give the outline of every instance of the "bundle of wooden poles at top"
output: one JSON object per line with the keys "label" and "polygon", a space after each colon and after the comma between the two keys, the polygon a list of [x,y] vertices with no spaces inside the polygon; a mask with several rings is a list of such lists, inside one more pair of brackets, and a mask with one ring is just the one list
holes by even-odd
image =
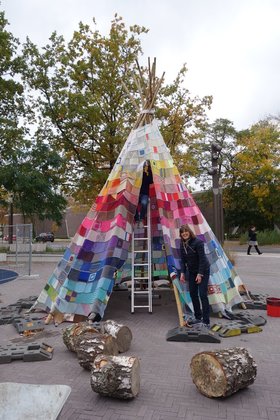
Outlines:
{"label": "bundle of wooden poles at top", "polygon": [[122,82],[123,86],[127,93],[131,101],[136,108],[139,114],[134,126],[133,129],[136,129],[146,124],[151,123],[154,117],[154,111],[153,107],[156,99],[156,97],[164,79],[165,71],[160,79],[156,77],[156,59],[155,57],[151,67],[150,58],[148,58],[148,80],[146,81],[144,76],[143,71],[140,66],[138,61],[136,59],[137,66],[139,73],[139,77],[135,74],[133,74],[134,81],[139,91],[140,96],[141,100],[141,109],[133,97],[124,83]]}

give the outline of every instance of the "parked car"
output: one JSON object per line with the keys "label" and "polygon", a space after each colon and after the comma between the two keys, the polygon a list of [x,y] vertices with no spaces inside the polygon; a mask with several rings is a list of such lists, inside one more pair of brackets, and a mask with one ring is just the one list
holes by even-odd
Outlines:
{"label": "parked car", "polygon": [[[3,238],[4,241],[8,241],[10,237],[8,236],[10,235],[5,235]],[[12,236],[12,240],[15,241],[16,241],[16,235],[13,234]]]}
{"label": "parked car", "polygon": [[38,242],[46,242],[51,241],[49,242],[54,242],[54,235],[51,233],[40,233],[37,237],[36,235],[35,241]]}

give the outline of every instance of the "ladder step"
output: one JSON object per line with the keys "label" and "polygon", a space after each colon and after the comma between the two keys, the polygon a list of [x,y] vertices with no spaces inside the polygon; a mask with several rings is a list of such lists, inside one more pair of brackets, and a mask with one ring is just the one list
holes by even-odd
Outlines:
{"label": "ladder step", "polygon": [[142,237],[140,238],[134,238],[134,241],[143,240],[147,240],[150,238],[146,237]]}
{"label": "ladder step", "polygon": [[147,266],[150,264],[146,263],[138,263],[134,262],[134,266]]}
{"label": "ladder step", "polygon": [[148,305],[134,305],[134,308],[150,308],[150,306]]}
{"label": "ladder step", "polygon": [[147,280],[150,278],[148,277],[134,277],[134,280]]}
{"label": "ladder step", "polygon": [[134,294],[147,294],[151,292],[148,290],[144,290],[142,291],[134,291]]}
{"label": "ladder step", "polygon": [[148,250],[134,250],[134,253],[148,253]]}

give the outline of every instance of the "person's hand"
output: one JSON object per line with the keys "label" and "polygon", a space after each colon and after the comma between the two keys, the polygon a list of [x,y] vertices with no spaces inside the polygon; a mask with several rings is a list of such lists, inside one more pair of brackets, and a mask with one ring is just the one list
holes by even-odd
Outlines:
{"label": "person's hand", "polygon": [[202,276],[203,275],[197,274],[195,281],[197,284],[200,284],[202,280]]}
{"label": "person's hand", "polygon": [[185,283],[186,282],[185,278],[185,274],[183,273],[181,273],[180,278],[180,282]]}

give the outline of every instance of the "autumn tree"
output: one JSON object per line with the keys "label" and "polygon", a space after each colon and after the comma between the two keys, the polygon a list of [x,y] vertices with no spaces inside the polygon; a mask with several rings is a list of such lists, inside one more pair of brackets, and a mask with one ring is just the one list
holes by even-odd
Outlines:
{"label": "autumn tree", "polygon": [[[245,229],[252,223],[256,224],[259,228],[273,228],[274,223],[279,222],[279,202],[280,198],[279,189],[279,128],[271,120],[261,121],[249,129],[238,132],[234,127],[232,122],[226,119],[218,119],[210,124],[205,132],[205,136],[200,140],[192,145],[192,152],[200,162],[200,173],[197,178],[202,186],[211,192],[212,180],[207,171],[211,165],[211,143],[216,142],[221,148],[218,157],[218,174],[220,182],[220,191],[223,197],[223,207],[225,211],[226,226],[239,226]],[[206,201],[212,201],[212,194],[205,193]]]}
{"label": "autumn tree", "polygon": [[252,223],[257,225],[259,229],[268,228],[273,228],[275,223],[279,223],[280,195],[280,134],[277,126],[268,121],[261,121],[249,129],[239,133],[235,144],[236,150],[231,163],[231,175],[227,177],[227,187],[224,192],[228,221],[236,225],[247,226]]}
{"label": "autumn tree", "polygon": [[[25,81],[33,93],[32,107],[36,109],[38,117],[37,122],[46,139],[59,151],[64,154],[66,161],[64,169],[63,188],[81,202],[92,199],[98,192],[107,178],[136,119],[136,109],[131,100],[131,96],[141,110],[141,103],[135,76],[138,72],[136,61],[142,54],[140,37],[147,32],[146,28],[135,25],[127,29],[121,17],[116,15],[111,24],[109,35],[104,37],[99,31],[81,23],[68,44],[64,38],[53,33],[48,44],[41,50],[28,39],[25,45],[24,52],[27,65]],[[183,85],[186,69],[184,65],[174,83],[164,87],[159,95],[156,115],[162,122],[163,133],[169,146],[178,158],[179,167],[186,171],[188,167],[186,163],[192,159],[182,159],[182,155],[188,153],[188,146],[206,120],[205,110],[211,105],[211,97],[190,99],[189,91]],[[146,70],[143,66],[141,71],[145,74]],[[130,95],[127,94],[124,83]]]}

